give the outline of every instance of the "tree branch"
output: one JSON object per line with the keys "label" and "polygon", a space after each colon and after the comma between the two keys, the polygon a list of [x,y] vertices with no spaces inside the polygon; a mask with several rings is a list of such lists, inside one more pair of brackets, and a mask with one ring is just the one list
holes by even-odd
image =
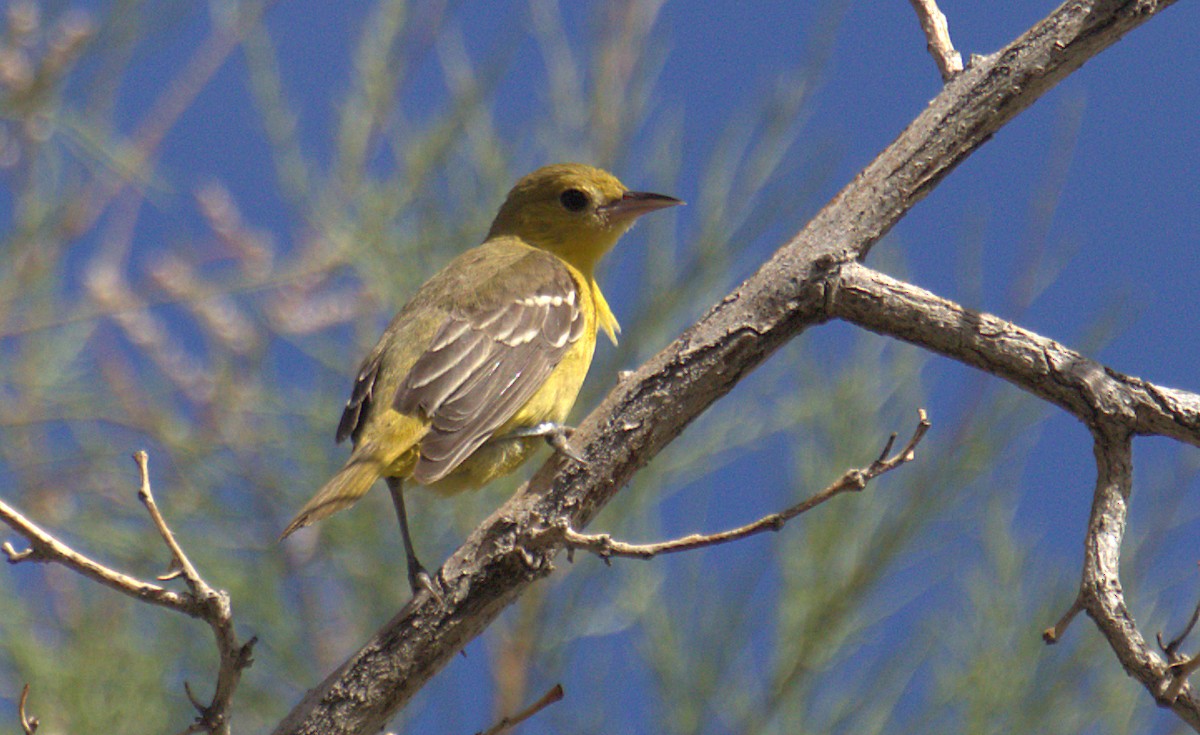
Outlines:
{"label": "tree branch", "polygon": [[903,449],[889,457],[897,435],[891,435],[879,457],[866,468],[848,470],[833,483],[802,501],[782,511],[770,514],[743,526],[712,534],[693,534],[680,538],[648,544],[632,544],[615,540],[609,534],[582,534],[572,529],[562,520],[556,521],[546,535],[552,542],[565,545],[569,551],[586,550],[607,561],[613,556],[646,560],[662,554],[679,552],[714,546],[739,540],[768,531],[779,531],[792,519],[845,492],[863,490],[870,481],[914,459],[915,449],[931,426],[924,409],[919,412],[918,426]]}
{"label": "tree branch", "polygon": [[683,335],[618,385],[579,427],[574,440],[590,463],[585,468],[553,458],[511,499],[483,522],[438,571],[442,600],[420,593],[368,641],[365,646],[309,693],[278,726],[275,733],[375,733],[434,675],[534,581],[551,573],[558,548],[535,545],[545,529],[562,518],[573,528],[583,528],[630,478],[703,411],[779,347],[811,325],[826,321],[825,286],[831,271],[866,256],[873,244],[960,162],[1061,79],[1172,2],[1095,0],[1067,3],[997,54],[981,58],[952,80],[899,137],[749,279]]}
{"label": "tree branch", "polygon": [[510,731],[516,726],[527,720],[549,706],[562,700],[564,696],[564,691],[561,684],[556,684],[535,702],[516,714],[502,718],[498,723],[484,731],[481,731],[475,735],[499,735]]}
{"label": "tree branch", "polygon": [[198,573],[194,566],[174,537],[157,506],[151,490],[148,471],[148,457],[146,451],[139,451],[133,455],[141,476],[139,498],[144,504],[172,557],[170,568],[160,579],[165,581],[181,575],[190,589],[192,599],[199,610],[196,616],[208,623],[213,632],[219,655],[219,663],[217,681],[212,699],[208,705],[200,704],[185,681],[186,694],[198,713],[197,720],[183,732],[210,732],[225,735],[229,734],[229,710],[243,670],[253,664],[252,651],[257,640],[254,636],[244,644],[240,643],[234,628],[231,605],[228,593],[211,587]]}
{"label": "tree branch", "polygon": [[1132,487],[1132,435],[1127,429],[1102,427],[1093,430],[1095,455],[1098,473],[1093,503],[1086,536],[1084,565],[1080,593],[1084,608],[1108,641],[1126,672],[1141,682],[1160,704],[1168,707],[1195,730],[1200,730],[1200,704],[1189,687],[1184,686],[1172,698],[1165,697],[1176,678],[1165,660],[1147,645],[1126,605],[1119,577],[1120,551],[1126,525],[1129,495]]}
{"label": "tree branch", "polygon": [[147,453],[140,451],[133,456],[140,473],[139,497],[171,554],[170,571],[159,578],[162,582],[182,575],[189,588],[189,592],[181,594],[116,571],[93,560],[62,543],[0,500],[0,519],[30,543],[30,548],[19,552],[7,541],[1,547],[10,563],[33,562],[56,563],[128,596],[179,612],[207,623],[214,632],[220,660],[214,696],[208,706],[198,703],[188,687],[187,695],[199,712],[195,722],[183,731],[229,734],[229,708],[242,671],[252,663],[252,649],[257,639],[252,638],[244,644],[239,641],[234,628],[228,594],[207,584],[198,573],[178,543],[158,508],[152,493],[149,478]]}
{"label": "tree branch", "polygon": [[26,539],[31,547],[18,552],[9,541],[0,546],[10,563],[33,562],[50,562],[57,563],[109,588],[143,601],[195,616],[191,601],[186,596],[151,583],[145,582],[107,567],[72,549],[25,517],[15,509],[0,500],[0,520]]}
{"label": "tree branch", "polygon": [[1045,643],[1051,645],[1057,643],[1078,614],[1083,611],[1083,602],[1081,596],[1077,596],[1068,609],[1053,626],[1045,629],[1042,636]]}
{"label": "tree branch", "polygon": [[934,59],[943,80],[948,81],[964,69],[961,56],[954,47],[950,37],[946,16],[940,11],[935,0],[910,0],[920,22],[927,41],[927,49]]}
{"label": "tree branch", "polygon": [[1197,603],[1187,623],[1179,634],[1169,642],[1164,643],[1161,633],[1156,636],[1159,647],[1170,664],[1169,669],[1173,677],[1162,698],[1168,702],[1173,702],[1180,696],[1188,682],[1188,678],[1200,668],[1200,653],[1189,657],[1179,654],[1179,648],[1190,635],[1200,620],[1200,603]]}
{"label": "tree branch", "polygon": [[915,286],[897,280],[856,263],[848,263],[830,280],[830,314],[881,334],[895,337],[992,373],[1037,396],[1060,407],[1090,427],[1101,423],[1121,426],[1136,435],[1160,435],[1200,447],[1200,395],[1163,387],[1117,372],[1051,340],[992,315],[973,311]]}
{"label": "tree branch", "polygon": [[1169,660],[1174,661],[1178,654],[1178,649],[1191,633],[1200,620],[1200,604],[1199,602],[1193,610],[1188,622],[1179,634],[1168,642],[1164,643],[1161,633],[1157,635],[1157,641],[1159,646],[1167,656]]}
{"label": "tree branch", "polygon": [[1128,673],[1141,681],[1162,704],[1169,706],[1192,727],[1200,730],[1200,704],[1185,686],[1193,667],[1179,662],[1169,663],[1149,648],[1126,606],[1118,572],[1132,472],[1132,436],[1161,435],[1200,447],[1200,396],[1158,386],[1112,370],[1057,343],[997,317],[969,310],[917,287],[896,280],[856,263],[844,265],[830,287],[830,313],[853,323],[948,356],[1001,377],[1036,396],[1057,405],[1093,429],[1098,473],[1092,516],[1088,526],[1083,577],[1077,598],[1056,624],[1042,633],[1046,643],[1056,643],[1079,612],[1086,611],[1097,624]]}

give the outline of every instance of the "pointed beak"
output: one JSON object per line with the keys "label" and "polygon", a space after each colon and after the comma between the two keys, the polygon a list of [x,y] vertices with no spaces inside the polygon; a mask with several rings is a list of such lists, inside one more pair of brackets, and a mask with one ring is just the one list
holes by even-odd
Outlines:
{"label": "pointed beak", "polygon": [[620,199],[605,205],[600,208],[611,220],[620,221],[630,221],[646,213],[657,210],[684,204],[682,200],[661,194],[642,192],[626,192]]}

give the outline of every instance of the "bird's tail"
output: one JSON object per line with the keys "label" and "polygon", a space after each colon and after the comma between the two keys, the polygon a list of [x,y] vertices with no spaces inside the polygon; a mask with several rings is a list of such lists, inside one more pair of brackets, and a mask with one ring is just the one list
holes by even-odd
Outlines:
{"label": "bird's tail", "polygon": [[347,507],[351,505],[364,495],[382,474],[385,465],[377,457],[361,456],[357,452],[350,459],[304,506],[279,537],[282,540],[297,530]]}

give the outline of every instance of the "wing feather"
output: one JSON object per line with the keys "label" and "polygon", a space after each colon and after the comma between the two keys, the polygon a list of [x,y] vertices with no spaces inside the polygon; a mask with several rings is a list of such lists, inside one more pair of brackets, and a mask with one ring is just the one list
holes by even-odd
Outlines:
{"label": "wing feather", "polygon": [[420,484],[430,484],[446,476],[489,439],[536,393],[570,348],[583,335],[584,317],[578,306],[578,287],[569,271],[554,257],[538,251],[497,276],[500,282],[493,284],[494,299],[483,295],[468,306],[452,309],[430,343],[430,347],[418,358],[402,382],[393,404],[397,411],[408,414],[422,413],[430,422],[430,431],[420,442],[420,456],[413,477]]}
{"label": "wing feather", "polygon": [[336,443],[340,443],[349,437],[358,435],[361,430],[367,410],[371,403],[384,352],[378,348],[368,356],[361,368],[339,423],[336,434]]}
{"label": "wing feather", "polygon": [[424,353],[409,372],[405,384],[413,389],[428,389],[430,395],[424,399],[430,405],[438,405],[490,357],[491,347],[487,334],[477,331],[469,331],[440,350],[431,350]]}

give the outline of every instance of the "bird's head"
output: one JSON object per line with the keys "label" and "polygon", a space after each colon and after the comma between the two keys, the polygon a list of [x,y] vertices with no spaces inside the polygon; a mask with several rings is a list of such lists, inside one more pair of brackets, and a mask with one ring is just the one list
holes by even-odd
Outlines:
{"label": "bird's head", "polygon": [[491,227],[488,237],[515,236],[534,246],[555,253],[588,275],[602,255],[608,251],[639,216],[648,212],[681,204],[681,200],[664,195],[630,191],[613,175],[600,169],[578,163],[565,163],[543,167],[522,178],[509,193]]}

